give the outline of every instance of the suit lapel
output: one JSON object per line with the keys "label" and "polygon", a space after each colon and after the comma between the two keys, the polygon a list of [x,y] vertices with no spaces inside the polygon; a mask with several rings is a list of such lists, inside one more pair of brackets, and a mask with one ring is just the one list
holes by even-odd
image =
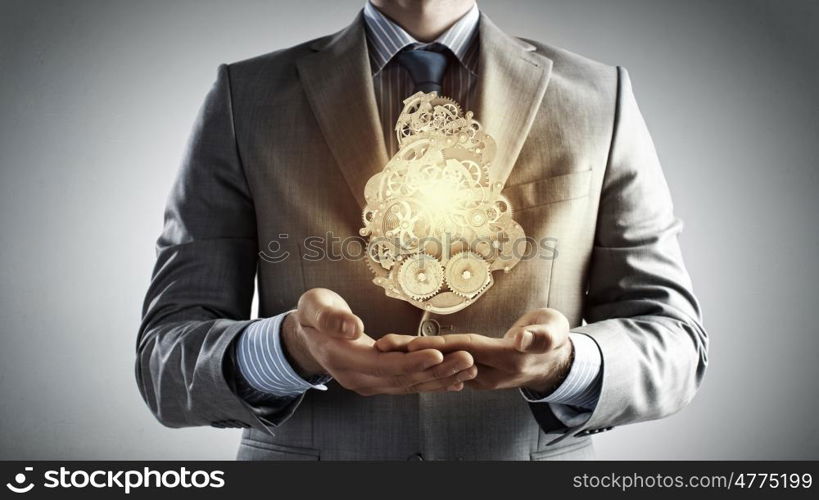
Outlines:
{"label": "suit lapel", "polygon": [[364,190],[367,180],[373,175],[382,170],[388,159],[382,129],[377,110],[365,34],[363,18],[360,14],[354,23],[327,41],[320,41],[313,47],[316,52],[302,58],[298,63],[298,72],[309,102],[323,135],[335,158],[353,195],[361,207],[365,207]]}
{"label": "suit lapel", "polygon": [[[374,93],[363,19],[361,14],[351,25],[328,40],[319,41],[313,47],[315,52],[302,58],[298,63],[299,76],[316,119],[352,193],[361,207],[365,205],[363,194],[367,180],[384,168],[388,158]],[[534,46],[507,36],[482,13],[480,23],[480,54],[476,117],[497,143],[497,153],[491,169],[493,179],[505,182],[515,164],[542,101],[552,68],[552,60],[534,52]]]}
{"label": "suit lapel", "polygon": [[505,183],[519,155],[542,101],[552,68],[552,60],[534,52],[534,46],[507,36],[482,13],[480,23],[480,49],[479,72],[477,87],[478,105],[476,117],[483,127],[497,142],[497,153],[490,170],[492,180]]}

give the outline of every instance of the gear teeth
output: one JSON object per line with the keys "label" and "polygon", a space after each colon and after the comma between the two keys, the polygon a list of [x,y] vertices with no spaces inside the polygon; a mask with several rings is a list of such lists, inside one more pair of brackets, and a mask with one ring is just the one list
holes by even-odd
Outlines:
{"label": "gear teeth", "polygon": [[463,116],[463,112],[461,107],[459,103],[453,99],[449,97],[445,96],[439,96],[432,99],[430,103],[433,107],[443,105],[450,105],[454,107],[456,111],[457,116],[459,117]]}
{"label": "gear teeth", "polygon": [[369,257],[365,259],[365,262],[368,268],[374,275],[378,275],[379,274],[379,270],[374,266],[378,265]]}
{"label": "gear teeth", "polygon": [[377,263],[383,270],[389,270],[395,266],[397,256],[383,243],[380,243],[376,246],[381,247],[374,251],[372,241],[367,246],[366,252],[367,252],[366,262],[371,271],[375,274],[379,274],[380,271],[374,267]]}
{"label": "gear teeth", "polygon": [[[419,253],[407,258],[401,266],[398,273],[398,281],[401,288],[410,298],[419,301],[423,301],[436,295],[441,289],[444,283],[444,271],[439,261],[434,257],[425,253]],[[423,261],[426,261],[423,268],[418,269],[418,264]]]}
{"label": "gear teeth", "polygon": [[453,293],[466,299],[470,299],[481,293],[491,282],[491,273],[489,264],[479,255],[470,251],[464,251],[452,256],[448,262],[445,269],[445,277],[447,285]]}
{"label": "gear teeth", "polygon": [[438,109],[442,108],[447,116],[443,119],[448,126],[452,126],[457,130],[468,124],[472,121],[471,116],[467,118],[458,102],[451,98],[444,96],[440,96],[436,93],[426,93],[419,92],[404,100],[404,107],[395,126],[395,132],[400,146],[404,146],[413,137],[423,133],[428,130],[434,121],[433,117]]}
{"label": "gear teeth", "polygon": [[[464,308],[493,285],[493,271],[502,269],[507,272],[519,262],[500,261],[495,256],[502,250],[505,254],[511,242],[526,237],[523,229],[513,218],[512,206],[502,193],[503,185],[491,177],[491,166],[497,152],[495,141],[482,128],[471,111],[464,111],[456,100],[433,93],[418,92],[407,98],[394,130],[399,149],[382,171],[371,178],[365,186],[366,212],[361,216],[365,226],[358,232],[369,240],[366,264],[375,275],[373,282],[384,289],[387,296],[409,302],[422,309],[440,314],[450,314]],[[471,247],[457,242],[441,249],[420,245],[428,236],[438,237],[445,232],[467,241],[481,240],[480,246]],[[443,262],[439,254],[448,256]]]}
{"label": "gear teeth", "polygon": [[362,221],[365,228],[369,227],[375,220],[377,216],[377,211],[373,210],[366,210],[362,212]]}

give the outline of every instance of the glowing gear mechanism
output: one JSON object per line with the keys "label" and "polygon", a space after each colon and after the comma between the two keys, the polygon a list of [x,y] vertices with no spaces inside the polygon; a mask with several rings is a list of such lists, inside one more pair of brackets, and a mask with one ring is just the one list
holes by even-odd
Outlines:
{"label": "glowing gear mechanism", "polygon": [[367,264],[375,275],[373,282],[384,288],[387,295],[407,301],[420,308],[439,314],[450,314],[465,308],[493,285],[492,271],[501,269],[507,272],[518,263],[525,239],[524,231],[512,218],[512,206],[501,193],[503,183],[490,180],[490,166],[495,154],[495,141],[482,130],[471,111],[464,113],[454,100],[431,93],[418,92],[404,101],[404,106],[396,125],[399,150],[382,171],[370,178],[365,188],[362,236],[368,237]]}

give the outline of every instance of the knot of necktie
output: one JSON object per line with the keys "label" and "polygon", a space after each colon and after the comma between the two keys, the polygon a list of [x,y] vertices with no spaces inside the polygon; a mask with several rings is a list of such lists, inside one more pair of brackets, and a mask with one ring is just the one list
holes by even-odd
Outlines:
{"label": "knot of necktie", "polygon": [[446,48],[433,45],[429,47],[417,49],[405,49],[396,56],[396,60],[401,67],[407,71],[414,83],[415,87],[414,92],[430,92],[435,91],[441,94],[443,77],[446,69],[449,58],[445,52]]}

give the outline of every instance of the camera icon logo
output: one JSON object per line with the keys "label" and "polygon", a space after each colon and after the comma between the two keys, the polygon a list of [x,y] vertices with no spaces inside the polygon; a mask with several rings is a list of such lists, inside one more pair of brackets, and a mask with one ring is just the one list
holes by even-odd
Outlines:
{"label": "camera icon logo", "polygon": [[[34,484],[30,482],[28,484],[24,484],[27,480],[25,473],[17,473],[14,478],[16,484],[8,483],[6,485],[9,490],[15,493],[26,493],[30,491],[34,488]],[[24,471],[29,472],[33,471],[33,467],[25,467]]]}

